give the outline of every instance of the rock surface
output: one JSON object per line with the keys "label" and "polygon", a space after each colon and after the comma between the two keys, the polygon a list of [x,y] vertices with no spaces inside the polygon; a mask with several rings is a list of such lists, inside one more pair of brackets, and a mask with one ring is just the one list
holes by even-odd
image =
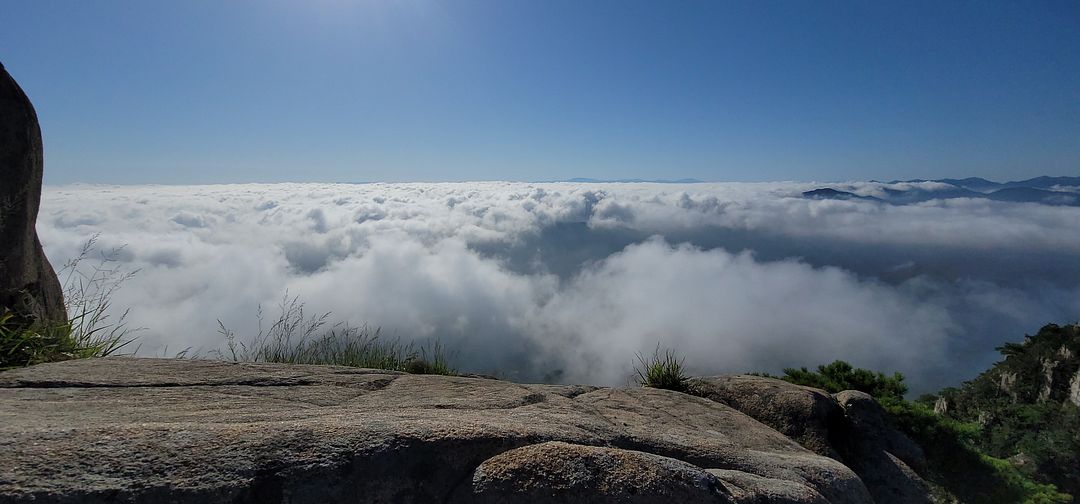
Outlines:
{"label": "rock surface", "polygon": [[694,385],[704,397],[726,404],[772,427],[816,453],[837,459],[841,458],[829,441],[830,433],[842,428],[844,423],[844,410],[830,394],[814,388],[796,385],[776,379],[750,375],[719,375],[693,379]]}
{"label": "rock surface", "polygon": [[864,483],[842,463],[816,454],[747,415],[715,401],[664,390],[528,385],[486,379],[405,374],[354,368],[157,359],[109,358],[46,364],[0,373],[0,498],[0,502],[447,502],[452,498],[507,503],[516,492],[531,492],[523,502],[544,500],[537,488],[591,482],[597,486],[581,495],[584,502],[610,502],[634,488],[646,495],[686,496],[669,502],[805,503],[873,503]]}
{"label": "rock surface", "polygon": [[470,484],[455,496],[454,503],[513,504],[523,502],[538,504],[576,502],[581,503],[642,504],[678,502],[729,504],[735,502],[720,478],[696,466],[670,458],[637,451],[554,442],[549,442],[510,450],[484,461],[474,472]]}
{"label": "rock surface", "polygon": [[858,474],[878,504],[930,503],[929,487],[919,474],[926,466],[924,455],[918,445],[890,426],[880,405],[867,394],[856,391],[844,391],[834,396],[820,390],[765,377],[742,375],[721,375],[693,379],[693,385],[707,398],[730,406],[770,426],[815,452],[843,462]]}
{"label": "rock surface", "polygon": [[67,319],[61,286],[52,267],[46,258],[36,232],[36,222],[39,205],[43,171],[43,154],[40,130],[36,114],[28,98],[7,71],[0,64],[0,313],[9,310],[24,323],[63,323]]}
{"label": "rock surface", "polygon": [[709,469],[708,472],[722,479],[738,504],[828,504],[827,500],[814,490],[804,485],[794,484],[789,481],[767,478],[739,471],[716,469]]}
{"label": "rock surface", "polygon": [[1070,381],[1070,386],[1068,400],[1076,406],[1080,406],[1080,369],[1075,374]]}
{"label": "rock surface", "polygon": [[920,447],[904,435],[889,426],[884,410],[873,398],[864,392],[849,390],[834,395],[836,399],[844,409],[850,428],[844,436],[837,437],[837,446],[848,466],[858,473],[878,504],[931,503],[929,486],[917,473],[925,470],[926,460]]}

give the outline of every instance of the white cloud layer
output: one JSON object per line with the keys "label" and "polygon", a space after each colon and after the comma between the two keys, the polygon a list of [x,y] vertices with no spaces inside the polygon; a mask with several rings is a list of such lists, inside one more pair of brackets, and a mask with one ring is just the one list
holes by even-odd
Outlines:
{"label": "white cloud layer", "polygon": [[[907,373],[917,390],[964,380],[994,359],[994,347],[1050,322],[1076,321],[1080,306],[1080,208],[956,198],[902,206],[863,201],[809,200],[800,196],[815,184],[536,184],[491,182],[448,184],[300,184],[185,186],[47,186],[37,228],[54,265],[74,256],[87,238],[99,232],[103,248],[124,246],[118,259],[139,273],[115,293],[116,308],[131,308],[130,322],[148,329],[140,334],[141,354],[154,355],[189,347],[206,350],[222,347],[217,318],[242,335],[254,331],[256,307],[273,308],[286,291],[301,297],[312,311],[332,311],[334,319],[379,327],[406,340],[438,338],[456,351],[458,367],[523,379],[621,384],[627,381],[635,353],[650,351],[659,342],[683,352],[691,369],[697,373],[767,371],[844,359],[862,366]],[[854,183],[848,188],[868,195],[881,190],[879,183]]]}

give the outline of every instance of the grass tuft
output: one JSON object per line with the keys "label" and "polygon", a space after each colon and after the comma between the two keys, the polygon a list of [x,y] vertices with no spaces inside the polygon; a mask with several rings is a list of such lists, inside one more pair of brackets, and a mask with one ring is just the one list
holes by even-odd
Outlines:
{"label": "grass tuft", "polygon": [[62,280],[65,305],[70,318],[59,325],[24,321],[11,311],[0,312],[0,370],[43,363],[82,358],[101,357],[121,354],[135,339],[130,335],[138,329],[129,328],[126,322],[127,310],[113,319],[110,314],[111,298],[115,291],[138,271],[128,272],[116,264],[119,249],[101,252],[97,262],[89,265],[84,264],[97,252],[97,235],[93,235],[83,246],[78,256],[68,261],[58,273]]}
{"label": "grass tuft", "polygon": [[226,350],[213,352],[220,358],[240,362],[268,362],[302,364],[324,364],[401,371],[417,374],[432,374],[453,375],[457,372],[451,367],[444,347],[437,341],[428,347],[402,343],[399,338],[384,338],[379,328],[372,329],[367,326],[357,327],[339,323],[329,324],[330,313],[308,314],[298,297],[290,297],[286,294],[279,305],[279,315],[265,328],[262,307],[258,311],[258,332],[248,341],[241,340],[219,320],[219,332],[226,340]]}
{"label": "grass tuft", "polygon": [[638,363],[635,367],[636,380],[643,387],[664,389],[687,393],[692,393],[689,379],[684,370],[681,359],[672,349],[662,349],[658,344],[652,355],[648,357],[642,354],[637,354]]}

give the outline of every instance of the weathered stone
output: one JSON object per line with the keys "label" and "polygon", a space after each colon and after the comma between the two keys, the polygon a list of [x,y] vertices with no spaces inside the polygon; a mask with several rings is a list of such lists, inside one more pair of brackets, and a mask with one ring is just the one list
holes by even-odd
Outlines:
{"label": "weathered stone", "polygon": [[949,408],[949,404],[948,400],[944,397],[938,397],[935,401],[933,410],[936,415],[943,416],[947,414]]}
{"label": "weathered stone", "polygon": [[1007,393],[1012,397],[1013,401],[1017,401],[1017,394],[1014,389],[1017,381],[1017,374],[1012,372],[1002,372],[1000,375],[998,385],[1000,390]]}
{"label": "weathered stone", "polygon": [[1080,370],[1075,374],[1070,381],[1069,401],[1075,405],[1080,407]]}
{"label": "weathered stone", "polygon": [[1041,384],[1037,399],[1040,402],[1044,402],[1050,399],[1054,384],[1054,373],[1056,366],[1057,368],[1058,361],[1047,358],[1040,359],[1041,370],[1042,368]]}
{"label": "weathered stone", "polygon": [[716,469],[709,469],[708,472],[716,476],[723,482],[738,504],[799,504],[803,503],[822,504],[827,504],[827,500],[810,487],[795,482],[766,478],[739,471]]}
{"label": "weathered stone", "polygon": [[728,405],[779,431],[816,453],[837,459],[841,458],[829,442],[830,431],[836,430],[844,421],[844,411],[832,396],[822,390],[797,385],[771,378],[749,375],[719,375],[693,379],[693,384],[702,396]]}
{"label": "weathered stone", "polygon": [[474,472],[470,483],[455,496],[454,503],[513,504],[524,502],[535,504],[551,504],[568,502],[606,504],[624,503],[628,504],[705,503],[735,503],[726,486],[717,477],[694,465],[670,458],[638,451],[578,445],[559,442],[547,442],[504,452],[483,462]]}
{"label": "weathered stone", "polygon": [[0,64],[0,313],[10,310],[21,323],[59,324],[67,319],[61,286],[52,267],[46,258],[36,232],[36,222],[39,205],[43,171],[43,154],[40,130],[34,108],[22,90]]}
{"label": "weathered stone", "polygon": [[[510,450],[552,441],[623,450],[608,452],[683,475],[699,474],[692,467],[740,472],[792,488],[808,488],[822,499],[794,502],[870,503],[872,498],[860,479],[840,462],[814,454],[778,432],[721,403],[670,391],[520,384],[486,379],[406,374],[330,366],[306,366],[156,359],[106,358],[39,365],[0,373],[0,494],[1,502],[401,502],[443,502],[472,483],[480,465]],[[768,496],[748,484],[739,503]],[[615,472],[589,475],[595,481],[619,481]],[[627,450],[666,458],[626,454]]]}
{"label": "weathered stone", "polygon": [[909,504],[930,502],[929,486],[918,475],[918,471],[925,471],[926,461],[921,448],[908,438],[890,426],[883,408],[869,395],[860,391],[848,390],[834,395],[844,410],[851,428],[842,436],[833,436],[834,446],[843,454],[845,463],[857,473],[870,491],[877,504]]}
{"label": "weathered stone", "polygon": [[928,502],[928,486],[916,473],[925,469],[925,459],[919,447],[889,424],[879,404],[862,392],[846,391],[835,397],[821,390],[797,385],[773,378],[745,375],[721,375],[694,379],[693,385],[703,396],[730,406],[770,426],[819,454],[831,457],[846,464],[858,474],[878,504],[917,502]]}

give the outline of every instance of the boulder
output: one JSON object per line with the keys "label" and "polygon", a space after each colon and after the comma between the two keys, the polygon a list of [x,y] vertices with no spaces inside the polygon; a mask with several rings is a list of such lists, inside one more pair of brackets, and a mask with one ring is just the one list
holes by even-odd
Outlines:
{"label": "boulder", "polygon": [[483,462],[474,472],[470,482],[455,498],[456,503],[499,504],[514,504],[524,502],[536,504],[552,504],[568,502],[606,504],[663,504],[674,502],[730,504],[734,502],[726,487],[717,477],[694,465],[670,458],[638,451],[579,445],[560,442],[547,442],[504,452]]}
{"label": "boulder", "polygon": [[46,258],[36,232],[36,222],[39,205],[43,171],[43,154],[40,130],[35,110],[26,95],[4,68],[0,64],[0,314],[11,311],[20,323],[60,324],[67,320],[61,286],[52,267]]}
{"label": "boulder", "polygon": [[841,458],[829,442],[830,433],[844,426],[844,410],[831,395],[822,390],[793,384],[777,379],[751,375],[718,375],[693,379],[693,385],[703,397],[725,404],[750,416],[781,432],[816,453],[837,459]]}
{"label": "boulder", "polygon": [[[409,374],[342,367],[113,357],[38,365],[0,373],[0,498],[0,502],[221,502],[445,502],[456,496],[475,494],[491,503],[522,492],[540,499],[546,484],[550,492],[596,503],[626,495],[631,487],[645,495],[682,495],[672,502],[766,502],[778,492],[806,498],[779,502],[866,504],[874,502],[860,478],[841,462],[815,454],[767,426],[721,403],[672,391],[521,384],[487,379]],[[578,493],[567,489],[581,481],[591,482]]]}
{"label": "boulder", "polygon": [[882,407],[869,395],[861,391],[847,390],[835,395],[838,403],[843,407],[850,426],[844,435],[835,437],[838,450],[842,453],[845,461],[862,479],[878,504],[930,503],[929,486],[918,474],[926,471],[926,461],[922,448],[891,426]]}
{"label": "boulder", "polygon": [[821,390],[789,383],[779,379],[748,375],[720,375],[693,379],[693,385],[704,397],[730,406],[772,427],[816,453],[841,461],[858,474],[877,504],[930,502],[929,487],[919,475],[926,470],[926,461],[921,448],[890,424],[882,407],[869,395],[856,391],[845,391],[833,396]]}

